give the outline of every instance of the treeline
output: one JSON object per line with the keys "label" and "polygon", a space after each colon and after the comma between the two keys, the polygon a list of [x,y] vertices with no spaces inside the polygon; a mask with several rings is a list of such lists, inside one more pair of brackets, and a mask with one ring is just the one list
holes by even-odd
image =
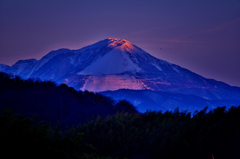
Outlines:
{"label": "treeline", "polygon": [[73,125],[77,125],[97,117],[99,115],[103,117],[116,114],[118,112],[126,112],[139,114],[134,106],[128,102],[124,101],[116,102],[109,97],[104,96],[99,94],[86,91],[78,91],[64,84],[58,85],[52,82],[46,81],[45,82],[37,80],[30,79],[24,80],[17,76],[12,76],[4,73],[0,73],[0,112],[2,112],[5,108],[9,108],[13,110],[18,113],[22,114],[27,117],[30,117],[34,115],[38,116],[40,120],[44,120],[55,123],[60,122],[62,127],[70,127]]}
{"label": "treeline", "polygon": [[98,116],[96,119],[80,125],[76,127],[73,127],[64,132],[60,131],[59,127],[51,127],[49,123],[45,122],[36,123],[34,119],[30,119],[14,113],[10,110],[6,110],[0,117],[0,135],[2,151],[1,155],[8,158],[22,157],[27,158],[58,158],[101,159],[119,159],[123,158],[136,159],[170,159],[179,158],[190,159],[194,158],[196,159],[211,158],[212,153],[216,159],[240,158],[239,150],[240,144],[240,106],[236,107],[232,107],[228,110],[225,110],[225,107],[219,107],[206,113],[206,109],[196,113],[192,117],[188,112],[179,112],[177,108],[174,112],[146,112],[140,115],[136,115],[125,113],[118,113],[112,116],[105,118]]}
{"label": "treeline", "polygon": [[181,112],[177,109],[173,112],[165,112],[165,113],[153,111],[151,112],[147,112],[137,116],[126,114],[117,114],[114,116],[104,119],[99,117],[95,120],[79,126],[76,130],[85,134],[84,141],[93,145],[104,155],[123,158],[126,157],[133,158],[168,159],[179,158],[190,159],[194,158],[196,159],[211,158],[212,152],[216,159],[240,158],[240,154],[239,150],[240,146],[240,106],[231,108],[227,111],[224,107],[219,107],[206,113],[207,107],[203,110],[195,113],[192,118],[190,113]]}

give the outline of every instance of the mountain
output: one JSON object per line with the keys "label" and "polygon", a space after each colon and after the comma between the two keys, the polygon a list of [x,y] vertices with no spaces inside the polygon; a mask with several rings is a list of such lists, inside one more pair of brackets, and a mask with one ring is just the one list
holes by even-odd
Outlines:
{"label": "mountain", "polygon": [[[130,42],[123,39],[109,38],[78,50],[61,49],[54,51],[52,51],[39,60],[33,59],[19,61],[10,67],[5,65],[0,65],[0,71],[18,75],[25,79],[30,78],[39,78],[42,80],[52,80],[59,84],[64,83],[78,90],[87,90],[95,92],[99,92],[116,98],[117,91],[124,89],[125,94],[129,94],[125,98],[133,102],[132,92],[138,93],[141,92],[153,94],[159,98],[159,94],[170,94],[177,98],[168,98],[170,106],[166,105],[165,107],[185,106],[190,104],[186,100],[192,97],[199,99],[203,101],[203,107],[216,105],[211,103],[217,103],[222,100],[227,101],[240,101],[240,87],[233,87],[225,83],[210,79],[205,78],[182,67],[154,57]],[[163,101],[150,98],[152,102],[159,104],[160,108]],[[175,102],[179,95],[183,96],[179,102]],[[229,106],[233,102],[224,102]],[[148,106],[145,104],[146,109]]]}

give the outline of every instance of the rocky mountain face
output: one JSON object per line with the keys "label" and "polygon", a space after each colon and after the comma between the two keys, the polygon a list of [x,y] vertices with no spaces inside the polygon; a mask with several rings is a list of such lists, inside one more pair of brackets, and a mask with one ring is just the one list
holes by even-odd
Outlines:
{"label": "rocky mountain face", "polygon": [[[115,94],[113,97],[116,98],[116,93],[112,93],[115,91],[125,89],[125,94],[129,94],[126,99],[130,98],[132,90],[141,90],[141,92],[158,92],[172,94],[171,96],[178,96],[168,101],[172,101],[183,100],[180,102],[170,102],[169,104],[180,107],[180,106],[188,103],[184,103],[185,97],[193,96],[202,100],[205,102],[203,107],[210,105],[212,101],[226,100],[232,101],[236,101],[240,100],[240,87],[233,87],[222,82],[211,79],[207,79],[188,70],[179,66],[160,59],[158,59],[126,40],[109,38],[78,50],[60,49],[49,53],[39,60],[32,59],[19,61],[12,66],[0,65],[0,71],[18,75],[25,79],[30,78],[39,78],[42,80],[51,80],[57,83],[64,83],[78,90],[86,90],[96,92],[104,92],[108,91],[107,95]],[[150,100],[157,103],[161,106],[160,100]],[[184,95],[184,98],[179,99],[178,95]],[[155,98],[160,98],[159,96]]]}

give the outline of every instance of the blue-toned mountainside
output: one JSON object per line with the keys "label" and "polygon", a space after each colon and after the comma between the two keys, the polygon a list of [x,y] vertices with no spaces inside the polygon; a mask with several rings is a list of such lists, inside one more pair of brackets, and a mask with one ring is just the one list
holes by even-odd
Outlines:
{"label": "blue-toned mountainside", "polygon": [[228,107],[233,106],[239,105],[240,101],[240,100],[228,99],[209,100],[195,95],[188,95],[180,93],[172,93],[159,91],[145,90],[134,90],[120,89],[122,90],[112,91],[107,91],[101,92],[102,95],[111,97],[115,99],[116,100],[122,100],[126,99],[130,102],[137,107],[140,112],[144,112],[148,110],[154,110],[158,111],[161,110],[164,112],[168,110],[169,111],[174,111],[178,106],[180,111],[184,111],[186,110],[190,112],[193,112],[197,110],[201,110],[205,107],[203,106],[208,106],[209,109],[213,109],[219,106],[223,105]]}
{"label": "blue-toned mountainside", "polygon": [[[116,99],[124,98],[130,101],[143,111],[149,108],[157,110],[162,108],[167,109],[171,109],[177,107],[190,109],[193,108],[201,109],[206,106],[213,107],[225,105],[226,106],[231,106],[237,103],[240,104],[240,88],[231,86],[225,83],[210,79],[205,78],[179,66],[154,57],[130,42],[122,39],[115,39],[109,38],[78,50],[60,49],[49,53],[39,60],[32,59],[26,60],[21,60],[12,66],[0,65],[0,71],[20,76],[25,79],[30,78],[39,78],[42,80],[52,80],[59,84],[64,83],[78,90],[87,90],[95,92],[101,92]],[[143,98],[139,99],[140,95]]]}

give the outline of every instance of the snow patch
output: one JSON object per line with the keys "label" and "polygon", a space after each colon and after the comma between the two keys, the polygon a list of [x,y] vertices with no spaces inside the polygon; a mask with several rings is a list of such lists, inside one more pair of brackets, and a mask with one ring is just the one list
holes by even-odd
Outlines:
{"label": "snow patch", "polygon": [[176,67],[172,67],[172,69],[178,73],[180,73],[180,72]]}
{"label": "snow patch", "polygon": [[125,75],[108,75],[106,76],[102,75],[90,76],[86,79],[85,80],[84,86],[79,89],[83,91],[86,90],[96,92],[106,91],[111,90],[111,91],[121,89],[126,89],[141,90],[148,89],[148,88],[142,81],[135,78],[135,77],[128,74],[123,74]]}
{"label": "snow patch", "polygon": [[77,73],[79,75],[105,75],[118,74],[128,72],[138,72],[141,70],[137,65],[133,63],[129,56],[128,56],[126,52],[122,51],[122,50],[119,45],[118,47],[116,47],[105,55],[93,63],[82,71]]}
{"label": "snow patch", "polygon": [[154,63],[151,64],[158,69],[160,71],[162,71],[161,67]]}
{"label": "snow patch", "polygon": [[140,104],[143,102],[137,99],[136,99],[134,100],[133,101],[133,105],[136,106],[140,105]]}

